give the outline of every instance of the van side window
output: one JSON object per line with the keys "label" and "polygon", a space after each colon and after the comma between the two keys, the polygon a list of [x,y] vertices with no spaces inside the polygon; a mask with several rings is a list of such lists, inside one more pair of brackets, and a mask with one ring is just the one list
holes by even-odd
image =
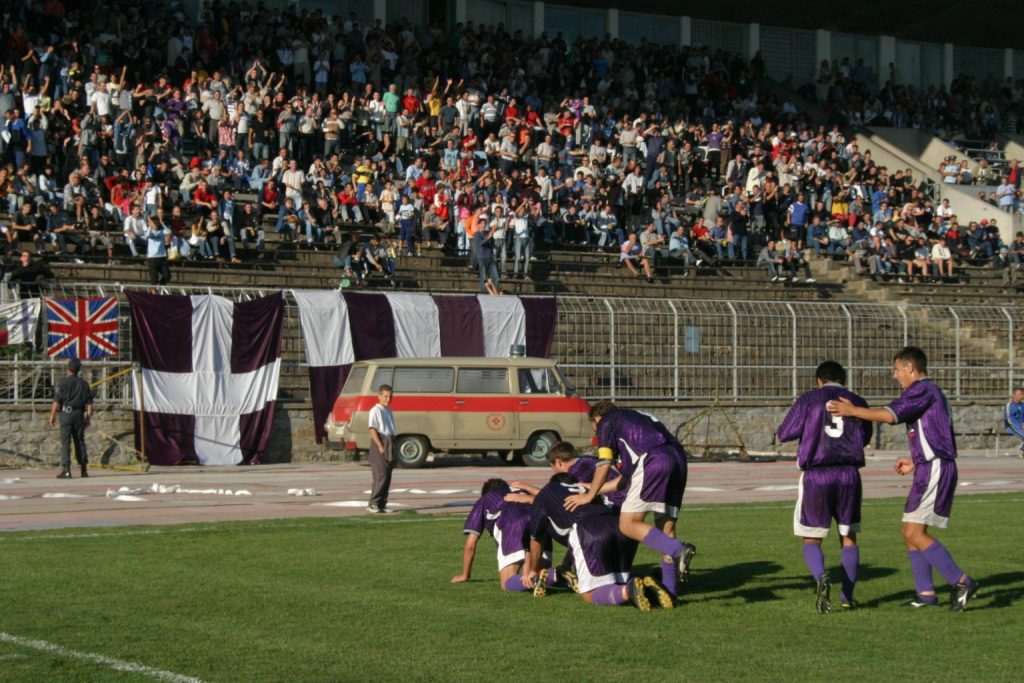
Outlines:
{"label": "van side window", "polygon": [[392,385],[395,393],[399,395],[410,393],[451,393],[454,382],[454,369],[450,367],[399,367],[394,369]]}
{"label": "van side window", "polygon": [[354,395],[359,394],[362,390],[367,370],[366,366],[359,366],[351,370],[346,381],[341,393],[343,395]]}
{"label": "van side window", "polygon": [[508,368],[463,368],[459,370],[458,387],[458,393],[473,394],[509,394]]}
{"label": "van side window", "polygon": [[377,393],[381,385],[385,384],[394,386],[394,367],[378,367],[374,374],[371,388],[373,393]]}

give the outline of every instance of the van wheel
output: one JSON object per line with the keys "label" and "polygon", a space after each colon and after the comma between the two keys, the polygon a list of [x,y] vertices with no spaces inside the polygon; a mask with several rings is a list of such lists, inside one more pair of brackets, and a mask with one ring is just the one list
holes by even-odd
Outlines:
{"label": "van wheel", "polygon": [[538,467],[544,467],[548,466],[547,456],[549,452],[559,441],[558,435],[552,432],[540,432],[531,436],[525,448],[522,452],[522,460],[524,465]]}
{"label": "van wheel", "polygon": [[414,469],[423,467],[427,460],[429,453],[429,447],[426,439],[419,436],[402,436],[397,439],[395,448],[398,465],[403,468],[410,469]]}

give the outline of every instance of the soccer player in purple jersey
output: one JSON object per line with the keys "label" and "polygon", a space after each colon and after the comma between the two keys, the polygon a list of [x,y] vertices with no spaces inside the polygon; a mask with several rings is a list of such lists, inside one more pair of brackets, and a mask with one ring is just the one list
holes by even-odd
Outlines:
{"label": "soccer player in purple jersey", "polygon": [[[462,573],[452,578],[451,583],[467,582],[470,578],[478,540],[485,530],[494,538],[497,546],[497,557],[500,583],[503,589],[511,592],[533,591],[536,596],[545,595],[547,584],[526,578],[525,574],[534,575],[524,563],[528,561],[530,505],[505,501],[505,497],[511,490],[507,483],[500,479],[489,479],[482,487],[481,496],[474,505],[467,517],[464,530],[467,537],[464,545]],[[558,578],[553,572],[546,575],[550,585]]]}
{"label": "soccer player in purple jersey", "polygon": [[943,544],[929,534],[929,526],[944,528],[948,525],[957,481],[956,446],[950,407],[946,397],[927,375],[927,357],[920,348],[907,346],[894,356],[893,377],[904,391],[899,398],[883,408],[862,408],[841,397],[829,402],[826,409],[834,415],[890,424],[902,423],[906,425],[911,458],[900,458],[894,466],[898,474],[914,474],[904,512],[902,530],[916,587],[916,597],[903,605],[912,607],[936,607],[938,603],[932,580],[933,567],[952,587],[951,606],[952,611],[962,611],[977,592],[979,584],[962,571]]}
{"label": "soccer player in purple jersey", "polygon": [[799,439],[797,463],[801,471],[798,498],[794,513],[794,534],[803,538],[804,560],[816,583],[816,607],[819,614],[831,611],[830,582],[826,571],[821,543],[828,535],[834,518],[841,538],[842,591],[840,598],[841,608],[854,608],[853,594],[858,572],[859,551],[855,534],[860,531],[862,490],[859,468],[864,467],[864,446],[870,442],[872,431],[871,423],[863,420],[830,415],[825,409],[828,401],[841,397],[860,407],[868,406],[863,399],[845,388],[846,370],[834,360],[820,363],[815,373],[817,389],[799,396],[777,431],[779,441],[786,442]]}
{"label": "soccer player in purple jersey", "polygon": [[[641,611],[650,611],[652,599],[663,608],[674,607],[673,597],[654,580],[629,576],[637,542],[620,534],[615,512],[603,504],[591,503],[577,506],[573,511],[567,510],[564,504],[566,498],[582,493],[586,490],[570,473],[562,472],[555,475],[534,497],[531,524],[530,564],[540,561],[543,544],[553,539],[559,540],[569,547],[573,557],[577,576],[577,591],[585,602],[596,605],[620,605],[628,602]],[[538,577],[545,578],[545,573],[542,569]]]}
{"label": "soccer player in purple jersey", "polygon": [[[619,517],[620,531],[626,536],[642,543],[662,556],[662,586],[675,597],[678,592],[678,582],[686,580],[696,547],[675,538],[675,527],[685,488],[687,471],[686,455],[681,445],[664,425],[651,416],[634,410],[620,408],[605,400],[591,407],[589,415],[597,436],[598,462],[591,484],[586,492],[569,496],[564,503],[568,510],[590,503],[600,494],[618,490],[626,490]],[[621,477],[610,482],[609,475],[612,464],[617,458]],[[655,513],[655,525],[647,524],[644,519],[649,512]]]}

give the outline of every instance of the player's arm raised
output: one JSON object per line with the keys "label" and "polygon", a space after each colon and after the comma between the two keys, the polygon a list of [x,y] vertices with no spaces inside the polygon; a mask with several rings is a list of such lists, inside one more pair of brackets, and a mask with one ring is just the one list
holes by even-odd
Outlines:
{"label": "player's arm raised", "polygon": [[830,414],[845,417],[854,417],[863,420],[888,424],[895,424],[897,420],[896,415],[887,407],[875,408],[857,406],[844,396],[826,403],[826,408]]}
{"label": "player's arm raised", "polygon": [[475,556],[476,548],[479,539],[479,535],[474,533],[468,533],[464,544],[462,568],[462,573],[450,579],[452,583],[459,583],[468,581],[471,576],[471,571]]}

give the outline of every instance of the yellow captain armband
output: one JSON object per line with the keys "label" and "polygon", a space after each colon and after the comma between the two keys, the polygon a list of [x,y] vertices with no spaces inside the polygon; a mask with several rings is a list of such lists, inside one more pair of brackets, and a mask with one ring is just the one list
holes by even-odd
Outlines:
{"label": "yellow captain armband", "polygon": [[615,459],[614,451],[610,448],[606,447],[600,447],[597,452],[599,460],[604,460],[611,461]]}

